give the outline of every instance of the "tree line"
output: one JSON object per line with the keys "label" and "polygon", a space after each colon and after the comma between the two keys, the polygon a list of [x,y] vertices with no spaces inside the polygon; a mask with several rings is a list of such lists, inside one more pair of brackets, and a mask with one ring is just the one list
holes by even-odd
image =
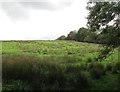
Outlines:
{"label": "tree line", "polygon": [[57,40],[72,40],[84,42],[89,42],[103,44],[101,45],[105,48],[101,51],[100,57],[98,57],[99,59],[102,58],[106,57],[106,55],[107,55],[116,48],[120,48],[120,1],[115,1],[117,2],[88,2],[87,5],[86,9],[90,12],[89,13],[87,17],[88,22],[87,23],[87,28],[81,28],[77,31],[71,31],[67,36],[66,38],[64,35],[58,38]]}
{"label": "tree line", "polygon": [[70,32],[67,36],[63,35],[56,39],[59,40],[72,40],[82,42],[94,43],[105,44],[108,42],[104,40],[106,39],[103,40],[103,36],[104,37],[102,33],[96,32],[94,32],[87,28],[81,27],[83,28],[80,28],[77,32],[76,30],[72,31],[70,31]]}
{"label": "tree line", "polygon": [[67,37],[63,35],[64,36],[60,36],[57,40],[73,40],[77,41],[86,42],[98,43],[103,44],[103,46],[109,47],[111,48],[115,48],[120,46],[120,1],[116,2],[88,2],[87,5],[86,9],[90,12],[89,13],[87,17],[88,22],[87,23],[87,28],[81,27],[83,28],[81,28],[77,31],[71,31],[67,36]]}

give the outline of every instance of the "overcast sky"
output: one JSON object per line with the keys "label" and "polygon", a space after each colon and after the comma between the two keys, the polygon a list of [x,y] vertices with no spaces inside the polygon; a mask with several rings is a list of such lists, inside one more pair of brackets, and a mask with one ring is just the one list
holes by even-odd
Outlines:
{"label": "overcast sky", "polygon": [[[5,2],[5,0],[0,0],[0,40],[53,40],[62,35],[67,35],[70,31],[77,30],[81,27],[85,27],[87,22],[86,17],[87,17],[87,13],[88,11],[86,9],[87,1],[89,0],[37,0],[33,0],[34,2],[26,0],[12,0],[12,2]],[[38,1],[40,2],[37,2]]]}

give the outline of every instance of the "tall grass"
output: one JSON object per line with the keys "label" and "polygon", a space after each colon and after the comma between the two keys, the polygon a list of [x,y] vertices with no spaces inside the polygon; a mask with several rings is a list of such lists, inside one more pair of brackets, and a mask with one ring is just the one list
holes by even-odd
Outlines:
{"label": "tall grass", "polygon": [[[72,66],[60,65],[57,63],[52,62],[52,58],[50,61],[50,57],[47,61],[34,56],[24,56],[6,55],[4,56],[3,57],[3,82],[5,82],[11,80],[20,80],[29,83],[31,86],[32,84],[33,89],[42,90],[54,90],[71,89],[83,89],[87,87],[88,87],[88,81],[86,75],[81,72],[81,68],[78,66]],[[48,61],[50,62],[47,62]]]}
{"label": "tall grass", "polygon": [[[117,52],[114,53],[110,56],[101,62],[98,62],[96,58],[98,56],[100,47],[98,45],[94,44],[81,43],[70,41],[13,41],[9,42],[3,42],[3,60],[2,65],[3,63],[3,87],[4,89],[25,90],[71,90],[89,89],[92,84],[96,82],[96,83],[93,87],[93,88],[100,85],[103,85],[102,87],[107,86],[107,88],[112,87],[116,82],[115,80],[116,76],[113,80],[113,78],[107,79],[109,74],[117,76],[118,73],[120,73],[120,63],[115,61],[118,61]],[[104,82],[100,82],[106,77],[107,85],[104,85],[103,86]]]}
{"label": "tall grass", "polygon": [[105,71],[106,73],[104,65],[98,62],[93,62],[88,65],[88,70],[89,70],[92,77],[96,79],[102,78],[100,77],[104,75],[105,75]]}

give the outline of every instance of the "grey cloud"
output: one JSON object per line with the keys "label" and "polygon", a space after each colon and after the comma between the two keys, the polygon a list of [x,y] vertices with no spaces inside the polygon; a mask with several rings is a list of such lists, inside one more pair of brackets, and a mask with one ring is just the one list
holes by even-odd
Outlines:
{"label": "grey cloud", "polygon": [[11,18],[16,20],[17,19],[29,17],[28,16],[29,11],[31,8],[36,9],[42,9],[46,10],[53,11],[59,10],[65,8],[69,6],[73,3],[73,0],[63,0],[65,1],[61,0],[59,1],[61,2],[57,5],[54,4],[50,1],[52,0],[39,0],[39,2],[34,2],[36,1],[32,2],[32,0],[29,2],[23,2],[23,0],[19,0],[16,2],[1,2],[1,6],[2,10],[4,10],[5,13]]}
{"label": "grey cloud", "polygon": [[23,5],[25,7],[34,8],[39,9],[43,9],[53,11],[57,10],[62,9],[71,5],[72,4],[72,0],[68,0],[64,1],[61,0],[61,1],[57,6],[52,3],[48,0],[43,1],[45,2],[20,2],[22,6]]}
{"label": "grey cloud", "polygon": [[28,14],[25,8],[24,7],[20,7],[22,6],[17,3],[12,3],[14,2],[11,3],[5,2],[3,3],[2,4],[2,8],[7,15],[8,16],[11,18],[16,20],[17,19],[26,18]]}
{"label": "grey cloud", "polygon": [[41,9],[50,10],[54,10],[55,7],[49,2],[20,2],[20,4],[24,7],[28,8]]}

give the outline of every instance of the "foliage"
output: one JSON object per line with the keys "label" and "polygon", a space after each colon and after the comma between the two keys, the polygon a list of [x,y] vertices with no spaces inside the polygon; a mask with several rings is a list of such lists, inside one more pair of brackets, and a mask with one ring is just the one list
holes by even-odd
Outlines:
{"label": "foliage", "polygon": [[9,81],[5,84],[2,85],[4,85],[2,89],[3,90],[7,90],[8,92],[8,90],[10,91],[13,90],[11,91],[16,90],[24,90],[22,91],[30,90],[28,91],[32,90],[30,85],[29,84],[24,82],[20,80],[16,80],[16,82],[14,79],[13,81]]}
{"label": "foliage", "polygon": [[97,39],[96,41],[97,37],[97,34],[94,32],[92,32],[88,29],[83,27],[81,28],[77,31],[72,31],[66,36],[68,37],[62,36],[61,35],[58,39],[57,37],[57,40],[72,40],[82,42],[86,42],[97,43]]}
{"label": "foliage", "polygon": [[[55,63],[48,61],[50,62],[45,62],[40,60],[36,57],[30,56],[25,57],[23,56],[19,56],[19,59],[17,56],[13,55],[14,56],[8,56],[3,58],[3,79],[5,83],[10,80],[14,80],[18,82],[17,80],[21,80],[21,81],[29,83],[33,88],[31,89],[36,90],[55,90],[55,89],[59,90],[66,89],[70,87],[72,87],[69,89],[79,89],[86,88],[88,85],[87,79],[84,74],[81,73],[81,71],[80,67],[72,66],[65,66],[59,65]],[[23,86],[18,87],[21,88],[21,87]],[[17,87],[17,85],[15,86]],[[15,88],[17,89],[19,88]]]}
{"label": "foliage", "polygon": [[[2,42],[3,52],[3,58],[2,56],[3,62],[2,61],[3,69],[3,89],[5,90],[9,89],[18,90],[16,89],[23,90],[21,89],[28,90],[76,90],[87,89],[91,88],[90,85],[96,86],[90,83],[96,79],[101,80],[102,77],[107,76],[103,73],[112,72],[113,72],[114,65],[115,66],[119,67],[119,64],[115,64],[117,63],[117,57],[118,53],[117,50],[113,53],[106,60],[102,60],[105,62],[93,63],[95,60],[96,62],[95,57],[97,57],[99,53],[99,49],[102,49],[99,45],[90,43],[86,43],[71,41],[62,41],[56,40],[58,41],[8,41]],[[110,70],[104,69],[104,67],[108,65],[109,62],[112,62],[112,69]],[[120,73],[118,69],[116,73],[111,73],[114,74],[112,75]],[[108,87],[107,88],[114,85],[105,85],[107,84],[103,85]],[[109,80],[109,81],[115,83],[114,79]],[[94,75],[96,76],[94,77],[90,77]],[[99,83],[101,83],[100,80]]]}
{"label": "foliage", "polygon": [[91,85],[90,90],[105,90],[109,91],[114,90],[112,91],[119,90],[119,80],[118,76],[120,76],[119,74],[112,74],[111,72],[107,72],[109,73],[105,73],[107,74],[103,76],[98,80],[97,78],[97,80],[93,80],[91,81]]}
{"label": "foliage", "polygon": [[[89,2],[87,8],[89,10],[89,14],[87,18],[88,20],[88,26],[92,31],[96,31],[100,32],[101,40],[99,41],[103,41],[101,42],[108,46],[112,46],[114,48],[119,46],[120,44],[120,27],[119,29],[120,25],[120,11],[119,13],[120,9],[120,2],[100,2],[92,3],[94,2]],[[112,22],[111,26],[110,23],[110,22]],[[93,6],[90,5],[93,4]]]}
{"label": "foliage", "polygon": [[91,63],[88,67],[89,70],[92,77],[97,79],[104,75],[105,73],[104,65],[100,64],[102,63],[93,62],[95,63]]}
{"label": "foliage", "polygon": [[76,36],[77,32],[75,31],[71,31],[66,38],[66,40],[76,40]]}
{"label": "foliage", "polygon": [[119,61],[115,63],[112,65],[112,72],[114,73],[118,73],[119,72],[120,74],[120,62]]}
{"label": "foliage", "polygon": [[88,29],[84,28],[80,28],[78,31],[77,38],[78,41],[84,41],[85,37],[88,36],[89,32],[88,33]]}
{"label": "foliage", "polygon": [[[102,60],[101,59],[107,58],[106,57],[111,51],[112,50],[115,48],[119,47],[120,45],[120,11],[119,13],[120,9],[120,3],[119,1],[117,2],[88,2],[88,4],[87,9],[89,10],[89,14],[87,18],[88,20],[88,24],[87,22],[88,27],[91,31],[98,32],[99,36],[98,34],[98,43],[102,43],[102,44],[105,48],[101,53],[98,58],[98,59]],[[107,51],[107,53],[103,53],[105,52]]]}
{"label": "foliage", "polygon": [[63,35],[58,38],[56,39],[59,40],[65,40],[66,38],[67,37]]}

